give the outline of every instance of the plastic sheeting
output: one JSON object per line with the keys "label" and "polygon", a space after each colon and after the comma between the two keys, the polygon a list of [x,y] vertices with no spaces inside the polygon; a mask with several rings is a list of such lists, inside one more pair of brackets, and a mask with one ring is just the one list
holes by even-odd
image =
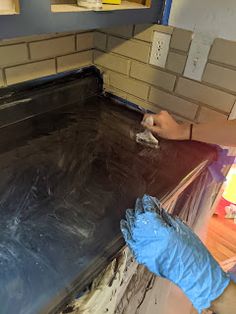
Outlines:
{"label": "plastic sheeting", "polygon": [[[108,310],[114,308],[114,300],[116,300],[116,307],[113,313],[118,314],[128,313],[129,314],[148,314],[152,313],[161,314],[170,313],[174,309],[176,314],[183,313],[191,313],[191,304],[179,290],[169,282],[160,278],[155,276],[142,266],[137,266],[136,262],[128,254],[122,280],[123,284],[121,286],[117,285],[115,290],[116,292],[111,299],[110,294],[106,292],[108,287],[99,290],[101,297],[101,302],[97,294],[91,289],[88,295],[90,296],[89,304],[95,304],[104,303],[104,297],[105,297]],[[176,198],[179,198],[179,203],[172,195],[172,202],[167,196],[163,202],[163,206],[168,205],[169,212],[173,212],[178,211],[180,216],[186,217],[189,225],[195,226],[202,225],[201,220],[210,215],[211,197],[209,203],[209,197],[214,189],[214,184],[208,171],[203,171],[191,184],[191,180],[185,183],[185,189],[180,195],[176,192]],[[176,200],[179,207],[182,198],[189,201],[189,206],[193,206],[193,211],[187,206],[182,208],[176,207]],[[82,311],[83,307],[78,306],[86,300],[83,298],[75,301],[82,314],[86,313]],[[108,272],[104,277],[110,276],[110,268],[108,268]],[[87,313],[95,314],[100,314],[100,312],[92,312],[92,310]],[[109,292],[114,291],[113,285]],[[178,189],[181,190],[181,185]]]}

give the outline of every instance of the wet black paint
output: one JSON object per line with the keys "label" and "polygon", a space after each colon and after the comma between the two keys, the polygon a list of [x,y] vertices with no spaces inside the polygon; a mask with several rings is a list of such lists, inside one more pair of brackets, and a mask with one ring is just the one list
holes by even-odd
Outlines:
{"label": "wet black paint", "polygon": [[136,198],[146,193],[160,198],[177,186],[179,182],[204,160],[212,160],[215,156],[215,151],[207,145],[197,143],[161,141],[158,150],[143,147],[135,142],[135,135],[140,129],[141,114],[125,107],[112,99],[98,96],[100,83],[93,71],[84,77],[71,80],[67,78],[61,83],[36,87],[19,92],[18,100],[30,98],[30,102],[21,102],[22,108],[17,105],[7,106],[17,94],[4,98],[4,106],[0,112],[0,168],[1,174],[0,193],[0,314],[28,314],[56,312],[63,299],[74,291],[82,289],[102,270],[123,245],[119,225],[126,208],[133,206]]}

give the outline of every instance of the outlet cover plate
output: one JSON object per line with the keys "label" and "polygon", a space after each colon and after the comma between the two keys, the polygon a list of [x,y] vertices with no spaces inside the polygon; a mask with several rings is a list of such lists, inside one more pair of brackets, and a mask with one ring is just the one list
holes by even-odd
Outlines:
{"label": "outlet cover plate", "polygon": [[214,34],[207,34],[199,32],[198,33],[194,33],[193,38],[188,55],[188,56],[184,72],[184,76],[191,79],[199,81],[201,81],[207,63],[210,50],[212,44],[214,40]]}
{"label": "outlet cover plate", "polygon": [[171,35],[155,31],[154,34],[153,40],[151,53],[150,60],[149,64],[164,68],[165,66],[169,50]]}

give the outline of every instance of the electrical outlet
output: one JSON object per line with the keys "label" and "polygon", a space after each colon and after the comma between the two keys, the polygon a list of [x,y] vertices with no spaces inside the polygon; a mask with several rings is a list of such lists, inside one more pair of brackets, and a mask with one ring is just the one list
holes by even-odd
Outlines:
{"label": "electrical outlet", "polygon": [[150,64],[164,68],[165,66],[169,50],[171,35],[158,32],[154,32],[153,42],[152,47],[150,59]]}

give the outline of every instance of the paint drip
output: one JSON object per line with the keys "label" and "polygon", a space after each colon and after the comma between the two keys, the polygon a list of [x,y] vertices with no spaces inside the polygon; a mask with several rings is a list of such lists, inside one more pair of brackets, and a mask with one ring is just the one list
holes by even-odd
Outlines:
{"label": "paint drip", "polygon": [[[136,136],[136,142],[142,145],[147,146],[153,148],[159,148],[159,142],[154,135],[150,131],[146,129],[144,132],[137,133]],[[151,126],[155,125],[154,124],[154,121],[152,116],[148,116],[145,120],[145,123]]]}

